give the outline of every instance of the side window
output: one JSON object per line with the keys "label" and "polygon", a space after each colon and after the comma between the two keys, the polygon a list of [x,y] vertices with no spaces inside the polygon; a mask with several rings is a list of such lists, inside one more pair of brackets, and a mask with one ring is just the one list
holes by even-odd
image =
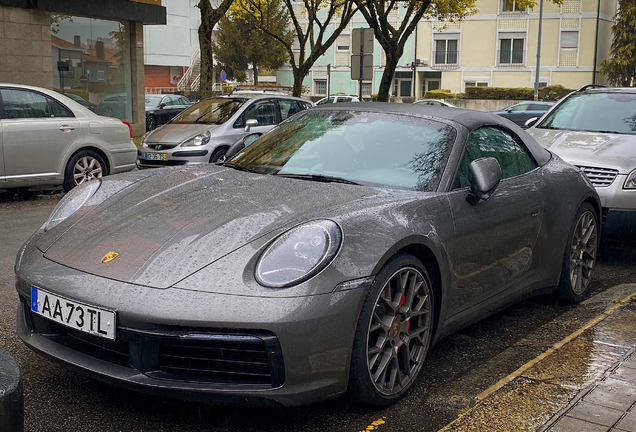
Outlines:
{"label": "side window", "polygon": [[542,104],[530,104],[528,110],[535,111],[547,111],[550,107],[546,105]]}
{"label": "side window", "polygon": [[268,125],[273,125],[277,124],[276,108],[274,101],[267,101],[265,102],[257,103],[251,107],[246,111],[243,117],[247,120],[252,119],[257,119],[259,126]]}
{"label": "side window", "polygon": [[352,98],[350,97],[338,97],[337,102],[338,103],[347,103],[352,101]]}
{"label": "side window", "polygon": [[516,112],[521,111],[525,111],[528,109],[528,105],[530,104],[519,104],[511,108],[511,111]]}
{"label": "side window", "polygon": [[174,98],[169,96],[163,98],[163,103],[167,106],[173,106],[174,104]]}
{"label": "side window", "polygon": [[9,119],[26,118],[43,118],[50,117],[48,110],[47,98],[42,95],[30,91],[5,89],[7,90],[1,90],[2,97],[4,104],[5,118]]}
{"label": "side window", "polygon": [[334,97],[329,97],[325,99],[324,99],[316,104],[317,105],[322,105],[327,104],[334,103]]}
{"label": "side window", "polygon": [[49,111],[51,117],[74,117],[74,115],[65,107],[53,99],[47,98]]}
{"label": "side window", "polygon": [[502,178],[504,179],[520,175],[535,169],[538,165],[524,147],[518,144],[510,134],[500,129],[491,127],[483,127],[472,132],[469,138],[455,181],[454,188],[461,188],[469,186],[468,173],[470,163],[476,159],[484,157],[495,157],[500,163],[502,170]]}
{"label": "side window", "polygon": [[189,100],[188,99],[184,97],[180,97],[179,99],[181,103],[181,105],[185,106],[189,106],[190,104]]}
{"label": "side window", "polygon": [[303,109],[297,101],[281,99],[278,101],[281,114],[281,119],[284,121],[289,117],[295,114]]}

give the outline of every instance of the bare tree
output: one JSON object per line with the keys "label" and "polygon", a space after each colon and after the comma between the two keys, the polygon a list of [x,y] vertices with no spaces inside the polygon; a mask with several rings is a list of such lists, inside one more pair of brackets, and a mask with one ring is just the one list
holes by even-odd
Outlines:
{"label": "bare tree", "polygon": [[214,69],[212,33],[215,26],[226,13],[235,0],[222,0],[216,8],[213,8],[210,0],[200,0],[197,6],[200,10],[201,16],[201,23],[198,30],[201,61],[201,70],[200,87],[199,91],[201,99],[212,96],[214,74]]}

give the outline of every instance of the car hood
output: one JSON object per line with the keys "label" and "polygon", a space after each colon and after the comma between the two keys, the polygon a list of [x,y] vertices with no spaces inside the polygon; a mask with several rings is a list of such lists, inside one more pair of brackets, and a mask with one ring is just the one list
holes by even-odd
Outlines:
{"label": "car hood", "polygon": [[[379,195],[393,195],[396,191],[335,183],[322,183],[241,172],[226,167],[210,166],[203,168],[190,168],[179,170],[167,170],[164,174],[139,181],[104,202],[69,227],[59,227],[67,230],[44,252],[47,259],[81,271],[111,279],[158,288],[167,288],[200,269],[254,240],[276,230],[324,216],[326,210],[346,203],[360,206],[359,201]],[[112,251],[120,254],[111,261],[104,263],[103,258]]]}
{"label": "car hood", "polygon": [[567,162],[576,165],[596,167],[605,167],[617,169],[622,174],[627,174],[636,167],[636,136],[632,135],[592,132],[531,128],[526,130],[532,137],[544,147],[555,153]]}
{"label": "car hood", "polygon": [[178,143],[197,135],[216,128],[218,127],[217,125],[199,124],[179,124],[169,123],[153,131],[145,137],[145,142],[158,143]]}

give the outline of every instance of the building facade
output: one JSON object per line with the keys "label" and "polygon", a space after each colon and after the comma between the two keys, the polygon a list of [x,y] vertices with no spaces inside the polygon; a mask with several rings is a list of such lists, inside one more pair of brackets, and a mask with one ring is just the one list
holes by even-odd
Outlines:
{"label": "building facade", "polygon": [[144,31],[145,48],[144,53],[146,93],[170,93],[178,91],[178,85],[184,74],[190,66],[193,53],[198,53],[198,29],[200,22],[200,10],[195,7],[199,0],[162,0],[162,4],[166,10],[167,22],[165,26],[145,26]]}
{"label": "building facade", "polygon": [[[463,92],[467,86],[516,87],[534,87],[539,21],[539,7],[520,10],[514,0],[476,0],[477,14],[468,17],[462,22],[441,22],[434,19],[422,20],[407,42],[394,77],[391,92],[393,96],[422,98],[426,91],[441,89],[449,90],[453,93]],[[561,6],[545,0],[543,20],[540,65],[540,85],[562,85],[568,88],[576,88],[594,82],[605,85],[606,79],[595,72],[594,60],[597,65],[609,55],[613,19],[617,6],[617,0],[564,0]],[[312,97],[336,93],[358,94],[358,82],[350,80],[351,28],[368,27],[361,15],[357,14],[332,47],[317,61],[303,82]],[[362,83],[362,95],[367,96],[377,93],[384,68],[384,53],[376,40],[374,54],[374,80]],[[278,72],[278,85],[292,85],[293,77],[291,67],[283,67]],[[393,11],[388,18],[396,27],[402,19],[403,9]],[[297,13],[303,10],[299,4]],[[330,64],[329,77],[326,71]]]}
{"label": "building facade", "polygon": [[0,0],[0,82],[18,84],[32,85],[56,90],[63,93],[72,93],[84,99],[87,105],[99,113],[113,115],[131,123],[134,132],[138,135],[145,131],[145,109],[143,55],[144,40],[143,24],[166,24],[165,8],[161,4],[161,0],[102,0],[95,2],[64,0]]}

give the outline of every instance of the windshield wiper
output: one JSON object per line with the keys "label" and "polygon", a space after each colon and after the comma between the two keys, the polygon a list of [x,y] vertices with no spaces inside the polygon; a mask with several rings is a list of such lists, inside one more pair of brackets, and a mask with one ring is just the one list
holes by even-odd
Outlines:
{"label": "windshield wiper", "polygon": [[253,173],[262,174],[254,170],[237,165],[225,162],[220,164],[222,166],[228,167],[241,171]]}
{"label": "windshield wiper", "polygon": [[287,178],[300,179],[308,180],[327,183],[330,182],[347,184],[356,185],[361,185],[361,184],[350,180],[338,177],[324,175],[318,174],[306,174],[282,173],[278,173],[274,175]]}

